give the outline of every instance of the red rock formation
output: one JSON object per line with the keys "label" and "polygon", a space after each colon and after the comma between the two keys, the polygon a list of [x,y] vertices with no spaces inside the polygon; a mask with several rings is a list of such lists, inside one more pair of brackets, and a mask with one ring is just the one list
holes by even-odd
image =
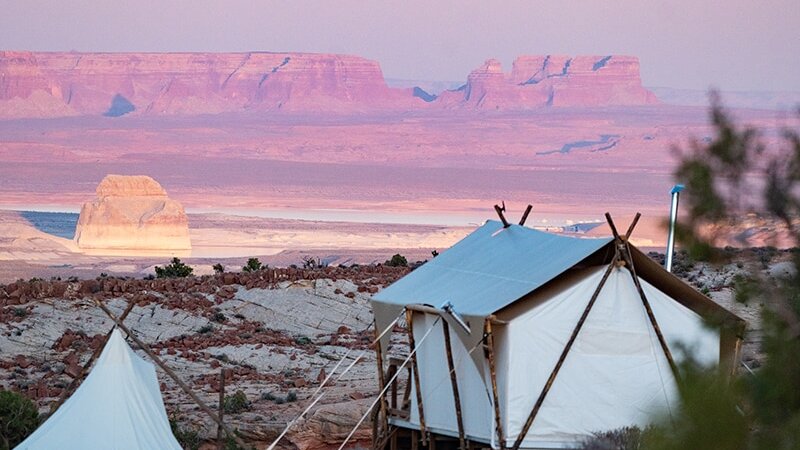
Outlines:
{"label": "red rock formation", "polygon": [[[196,114],[232,111],[359,112],[381,110],[410,110],[429,107],[429,103],[415,97],[412,89],[394,89],[387,86],[377,62],[354,56],[298,53],[66,53],[0,52],[0,117],[52,117],[69,115]],[[444,92],[434,103],[448,108],[523,109],[545,106],[588,106],[655,104],[655,96],[640,85],[638,59],[624,56],[588,56],[574,57],[551,55],[547,56],[521,56],[515,61],[510,75],[503,74],[499,61],[490,60],[470,74],[466,83],[460,90]]]}
{"label": "red rock formation", "polygon": [[188,219],[182,206],[177,202],[168,198],[166,193],[156,181],[146,176],[133,176],[107,175],[96,189],[98,199],[83,204],[76,230],[75,240],[79,248],[101,254],[110,251],[163,251],[186,250],[191,249],[188,231]]}
{"label": "red rock formation", "polygon": [[[213,113],[246,109],[261,110],[277,109],[311,111],[344,110],[364,110],[411,105],[416,102],[409,90],[391,89],[385,83],[378,63],[355,56],[291,53],[64,53],[0,52],[0,104],[4,104],[7,116],[30,112],[9,110],[23,100],[36,104],[61,105],[64,114],[105,114],[113,116],[127,113],[176,114]],[[120,108],[119,103],[134,108]]]}
{"label": "red rock formation", "polygon": [[514,61],[511,73],[505,76],[498,61],[490,60],[470,74],[464,88],[443,93],[437,101],[444,107],[462,107],[488,109],[526,109],[547,106],[586,106],[642,105],[659,103],[654,94],[642,87],[639,75],[639,63],[637,58],[625,56],[581,56],[573,58],[561,55],[543,56],[521,56]]}

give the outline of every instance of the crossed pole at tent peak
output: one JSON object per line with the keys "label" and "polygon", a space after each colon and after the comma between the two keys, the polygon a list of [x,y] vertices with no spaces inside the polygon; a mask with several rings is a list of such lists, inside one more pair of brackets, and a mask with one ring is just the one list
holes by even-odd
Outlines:
{"label": "crossed pole at tent peak", "polygon": [[119,317],[115,316],[109,308],[99,300],[95,299],[95,304],[114,322],[116,327],[122,331],[136,343],[150,358],[154,362],[196,403],[201,410],[205,413],[220,427],[225,431],[227,435],[233,438],[240,447],[245,448],[249,448],[240,437],[227,426],[214,411],[193,392],[189,386],[152,351],[149,346],[142,341],[126,326],[122,322]]}
{"label": "crossed pole at tent peak", "polygon": [[[653,328],[672,371],[676,381],[680,383],[679,372],[647,298],[636,274],[631,253],[629,240],[642,214],[637,212],[624,235],[620,235],[611,216],[607,211],[605,216],[614,238],[614,245],[615,253],[604,274],[570,336],[555,366],[552,370],[543,388],[513,445],[512,450],[519,450],[523,442],[555,381],[560,370],[600,293],[612,271],[617,267],[627,266],[644,307],[650,323]],[[500,447],[504,447],[503,442]]]}

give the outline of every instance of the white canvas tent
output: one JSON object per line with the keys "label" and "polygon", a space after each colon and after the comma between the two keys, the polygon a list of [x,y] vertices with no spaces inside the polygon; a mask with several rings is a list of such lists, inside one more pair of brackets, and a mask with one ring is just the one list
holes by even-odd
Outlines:
{"label": "white canvas tent", "polygon": [[180,450],[181,447],[172,434],[161,395],[159,385],[153,365],[136,355],[127,344],[119,331],[114,329],[95,365],[85,380],[70,398],[30,436],[15,449],[24,450],[50,450],[54,449],[75,450]]}
{"label": "white canvas tent", "polygon": [[[405,308],[410,309],[419,386],[414,382],[411,389],[420,395],[410,395],[408,415],[389,417],[391,426],[455,437],[497,448],[572,448],[592,433],[632,425],[645,425],[657,414],[668,414],[677,403],[675,367],[684,356],[683,348],[700,362],[733,368],[744,322],[669,273],[628,243],[627,238],[585,239],[554,235],[514,225],[505,228],[500,222],[489,221],[460,242],[375,296],[373,300],[377,329],[383,329]],[[456,385],[452,389],[444,330],[449,330]],[[455,315],[441,310],[447,303],[469,328],[460,327]],[[721,326],[709,329],[709,320]]]}

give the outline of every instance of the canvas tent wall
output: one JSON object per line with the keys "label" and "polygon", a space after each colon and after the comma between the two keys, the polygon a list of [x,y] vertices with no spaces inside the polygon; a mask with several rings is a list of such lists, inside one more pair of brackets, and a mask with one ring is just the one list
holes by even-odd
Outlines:
{"label": "canvas tent wall", "polygon": [[172,434],[160,392],[160,388],[153,365],[136,355],[127,344],[119,331],[115,329],[90,373],[73,395],[44,423],[15,449],[24,450],[72,449],[95,450],[180,450],[181,447]]}
{"label": "canvas tent wall", "polygon": [[[406,305],[423,304],[438,308],[449,301],[470,327],[466,333],[449,314],[414,313],[413,322],[415,341],[429,336],[416,350],[426,430],[445,435],[458,436],[453,394],[448,381],[449,370],[444,355],[441,320],[448,320],[456,366],[464,431],[468,438],[500,448],[490,373],[482,342],[485,320],[494,320],[499,421],[507,448],[513,445],[577,323],[616,252],[614,239],[583,239],[554,235],[516,226],[506,227],[491,220],[456,245],[375,296],[373,304],[378,328]],[[533,424],[521,444],[522,448],[570,448],[590,433],[634,424],[643,425],[654,414],[673,408],[676,395],[674,377],[648,318],[628,267],[614,266],[564,363]],[[680,345],[691,347],[694,357],[706,363],[730,364],[736,359],[737,339],[743,322],[665,271],[636,249],[629,247],[643,289],[675,359],[681,358]],[[409,419],[391,419],[396,426],[419,429],[421,425],[416,397],[412,395]],[[724,325],[718,330],[706,329],[704,318]]]}

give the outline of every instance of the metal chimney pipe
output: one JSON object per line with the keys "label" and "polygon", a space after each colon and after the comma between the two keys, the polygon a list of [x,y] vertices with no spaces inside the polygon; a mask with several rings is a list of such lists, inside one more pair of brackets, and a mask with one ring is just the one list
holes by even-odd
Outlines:
{"label": "metal chimney pipe", "polygon": [[675,230],[677,220],[677,216],[680,192],[684,189],[684,185],[680,184],[673,185],[671,192],[671,201],[670,216],[669,231],[667,243],[665,263],[665,267],[667,271],[671,272],[672,267],[674,250]]}

